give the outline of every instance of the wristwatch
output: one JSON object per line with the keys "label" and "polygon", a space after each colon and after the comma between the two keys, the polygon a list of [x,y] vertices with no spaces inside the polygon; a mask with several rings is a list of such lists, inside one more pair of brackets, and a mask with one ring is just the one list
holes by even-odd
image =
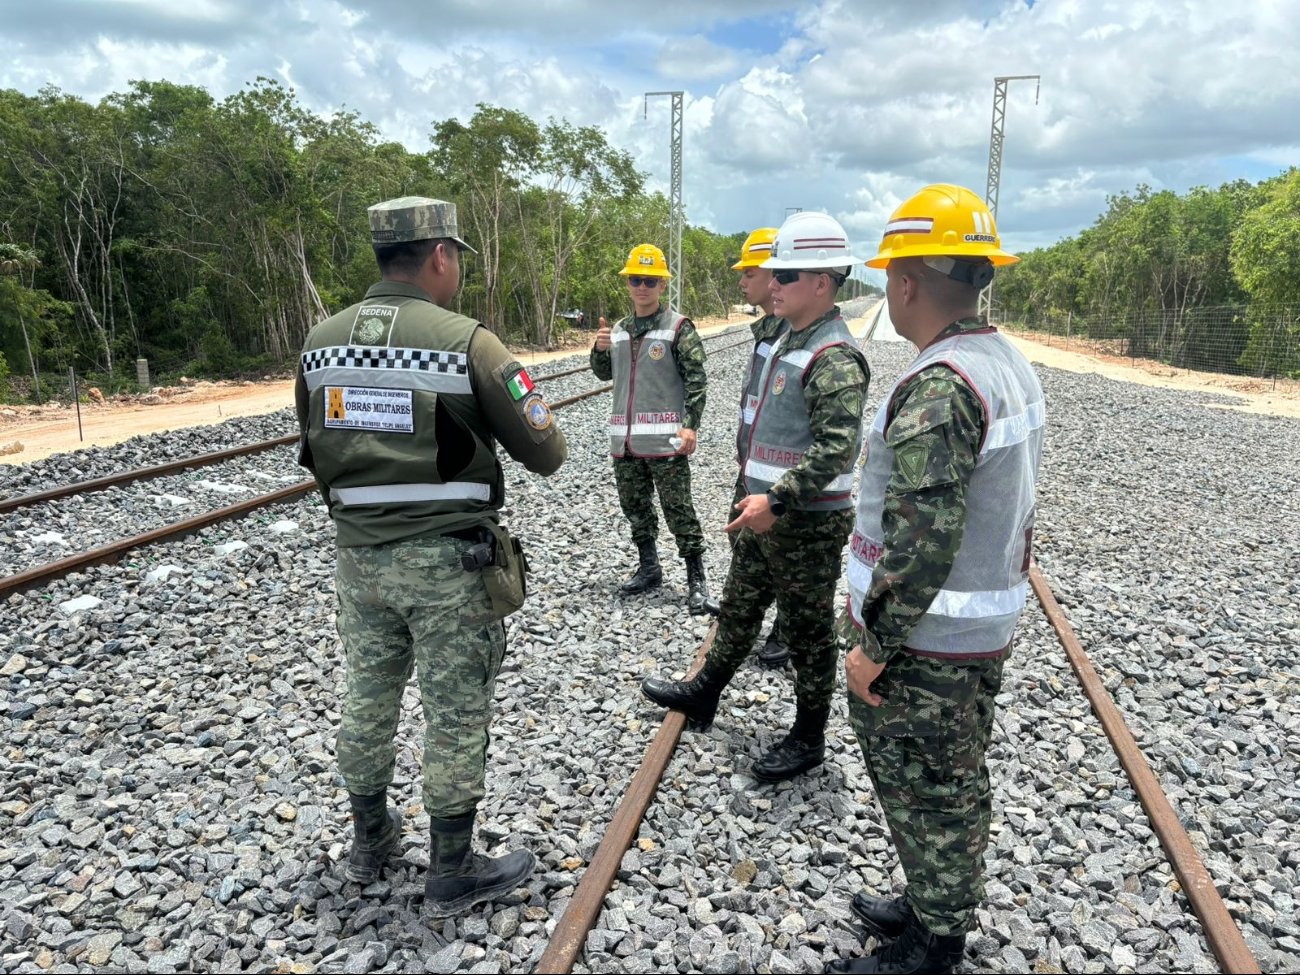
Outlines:
{"label": "wristwatch", "polygon": [[769,501],[771,513],[776,517],[780,517],[787,513],[787,505],[781,501],[772,493],[768,492],[766,495]]}

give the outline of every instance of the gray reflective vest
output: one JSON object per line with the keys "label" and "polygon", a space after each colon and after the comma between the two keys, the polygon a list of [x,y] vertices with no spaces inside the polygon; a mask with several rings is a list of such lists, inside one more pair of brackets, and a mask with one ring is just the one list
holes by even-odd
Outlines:
{"label": "gray reflective vest", "polygon": [[[752,495],[767,493],[787,471],[799,465],[816,439],[812,430],[803,391],[806,376],[814,361],[829,348],[845,345],[858,359],[862,357],[855,340],[840,316],[818,324],[803,349],[780,351],[792,333],[787,333],[765,365],[759,380],[760,393],[744,454],[743,469],[747,491]],[[790,506],[800,510],[814,511],[847,509],[852,506],[853,461],[858,456],[862,434],[859,426],[858,437],[844,471],[839,474],[811,502]]]}
{"label": "gray reflective vest", "polygon": [[967,521],[961,545],[946,582],[907,640],[907,649],[927,655],[955,658],[994,656],[1009,644],[1027,596],[1035,507],[1035,488],[1043,441],[1044,401],[1041,385],[1028,361],[1002,336],[990,329],[956,335],[935,343],[919,354],[880,406],[869,432],[847,578],[854,621],[863,626],[863,602],[869,589],[875,565],[884,553],[883,510],[894,456],[884,437],[889,410],[898,387],[927,367],[942,363],[963,377],[985,404],[987,429],[966,495]]}
{"label": "gray reflective vest", "polygon": [[684,385],[677,368],[676,343],[684,317],[664,306],[652,328],[636,338],[626,330],[631,317],[625,318],[612,329],[610,354],[613,376],[613,412],[609,423],[612,456],[669,457],[678,453],[669,441],[681,430],[684,407]]}
{"label": "gray reflective vest", "polygon": [[763,371],[781,337],[789,331],[789,323],[783,319],[779,319],[780,327],[776,334],[765,337],[757,341],[748,365],[742,390],[737,437],[737,458],[743,470],[748,447],[750,427],[753,423],[758,404]]}
{"label": "gray reflective vest", "polygon": [[472,453],[453,481],[444,481],[439,474],[435,421],[438,397],[474,397],[469,370],[469,345],[478,323],[424,300],[382,294],[369,298],[318,324],[309,335],[300,361],[309,396],[309,416],[300,447],[300,462],[306,462],[328,491],[331,513],[342,533],[345,522],[363,530],[367,520],[391,518],[396,507],[411,524],[411,534],[435,530],[463,515],[496,511],[503,500],[503,475],[486,422],[469,424]]}

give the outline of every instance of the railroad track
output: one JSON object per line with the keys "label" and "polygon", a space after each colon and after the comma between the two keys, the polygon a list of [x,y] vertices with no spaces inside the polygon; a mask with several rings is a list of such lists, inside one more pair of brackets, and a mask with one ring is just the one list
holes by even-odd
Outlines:
{"label": "railroad track", "polygon": [[[1032,586],[1147,816],[1224,972],[1257,974],[1261,971],[1146,760],[1036,564],[1030,573]],[[683,732],[686,718],[679,712],[668,712],[649,747],[534,971],[548,974],[570,973],[614,883],[624,854],[634,841]],[[35,588],[73,572],[115,561],[130,550],[188,535],[219,522],[237,518],[261,507],[301,497],[316,489],[314,480],[305,480],[270,493],[0,579],[0,597]],[[296,442],[296,434],[274,439],[2,501],[0,512],[198,467]],[[605,385],[551,403],[558,410],[612,390]],[[691,671],[700,667],[716,632],[715,623],[700,646]],[[536,378],[540,382],[588,371],[582,367]],[[711,350],[717,352],[750,344],[747,339]]]}
{"label": "railroad track", "polygon": [[[299,498],[317,489],[315,480],[306,479],[294,484],[169,525],[108,543],[59,560],[0,577],[0,598],[37,588],[70,574],[117,561],[126,553],[142,547],[187,536],[217,523],[242,517],[259,508]],[[0,514],[33,505],[155,478],[197,467],[209,466],[232,458],[254,454],[297,442],[299,435],[293,434],[145,468],[139,468],[117,475],[89,480],[0,501]],[[612,390],[608,384],[550,403],[552,409],[559,409]],[[710,350],[720,352],[750,344],[752,340],[748,339]],[[561,374],[587,371],[587,366]],[[534,381],[559,378],[552,374]]]}

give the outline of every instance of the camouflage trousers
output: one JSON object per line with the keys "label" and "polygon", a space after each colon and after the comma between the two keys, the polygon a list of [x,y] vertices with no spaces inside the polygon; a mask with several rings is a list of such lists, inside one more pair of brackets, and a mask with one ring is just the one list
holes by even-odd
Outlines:
{"label": "camouflage trousers", "polygon": [[976,910],[983,898],[984,853],[989,839],[992,799],[986,756],[993,731],[995,699],[1000,691],[1006,654],[994,659],[946,662],[904,652],[893,659],[872,687],[884,700],[875,708],[849,692],[849,719],[858,739],[908,882],[908,898],[915,913],[930,931],[945,936],[964,934],[975,927]]}
{"label": "camouflage trousers", "polygon": [[744,529],[735,543],[722,597],[717,631],[708,657],[710,665],[734,674],[753,648],[768,606],[777,603],[779,635],[789,648],[796,672],[795,687],[798,708],[814,713],[830,711],[838,668],[838,645],[834,629],[836,587],[842,571],[842,553],[855,519],[853,510],[823,512],[789,512],[762,535]]}
{"label": "camouflage trousers", "polygon": [[666,458],[613,457],[614,472],[621,508],[631,527],[632,540],[636,543],[654,540],[658,533],[658,521],[654,506],[654,495],[656,490],[670,531],[675,537],[679,553],[683,558],[704,554],[705,548],[703,532],[694,508],[689,461],[686,455]]}
{"label": "camouflage trousers", "polygon": [[470,542],[446,536],[434,535],[375,546],[339,548],[335,582],[339,598],[338,629],[346,658],[346,694],[337,746],[339,768],[350,792],[370,796],[391,785],[396,755],[394,744],[404,690],[415,669],[426,726],[423,755],[423,803],[430,817],[453,818],[473,812],[484,795],[485,765],[495,684],[505,651],[504,625],[495,616],[479,573],[464,572],[457,561]]}

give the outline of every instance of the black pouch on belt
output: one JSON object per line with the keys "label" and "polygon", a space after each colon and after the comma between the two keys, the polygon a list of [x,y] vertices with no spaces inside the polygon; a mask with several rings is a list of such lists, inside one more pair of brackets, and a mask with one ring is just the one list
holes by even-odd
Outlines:
{"label": "black pouch on belt", "polygon": [[[505,527],[493,522],[487,522],[482,526],[490,536],[490,555],[480,569],[485,587],[498,618],[503,619],[520,609],[525,602],[527,590],[526,577],[528,566],[521,544],[513,538]],[[474,553],[476,562],[479,557],[475,545],[462,556],[463,561]]]}

